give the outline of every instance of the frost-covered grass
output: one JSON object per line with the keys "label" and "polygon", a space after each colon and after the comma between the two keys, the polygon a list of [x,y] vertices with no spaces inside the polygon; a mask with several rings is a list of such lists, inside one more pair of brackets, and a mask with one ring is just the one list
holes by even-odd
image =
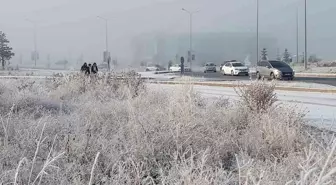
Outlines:
{"label": "frost-covered grass", "polygon": [[236,91],[240,97],[240,101],[232,104],[225,99],[208,100],[195,93],[191,84],[178,87],[171,91],[147,88],[135,74],[124,74],[124,80],[116,79],[112,75],[89,79],[82,76],[68,76],[52,82],[41,82],[13,80],[0,82],[0,107],[1,111],[0,144],[0,184],[173,184],[193,184],[198,185],[209,184],[334,184],[336,168],[335,142],[332,134],[320,131],[304,126],[304,116],[293,107],[285,107],[275,103],[277,101],[273,85],[257,81],[248,87],[237,87]]}

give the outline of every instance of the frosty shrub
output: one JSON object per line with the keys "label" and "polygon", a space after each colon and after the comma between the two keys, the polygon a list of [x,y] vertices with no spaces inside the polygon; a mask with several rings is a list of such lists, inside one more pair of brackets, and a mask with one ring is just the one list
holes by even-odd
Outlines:
{"label": "frosty shrub", "polygon": [[275,92],[275,84],[270,85],[264,82],[260,81],[254,81],[251,85],[245,86],[239,86],[235,89],[237,93],[241,99],[242,104],[246,106],[252,111],[258,112],[263,111],[267,109],[274,104],[277,100],[277,98]]}
{"label": "frosty shrub", "polygon": [[[258,91],[274,92],[271,87],[261,84],[255,84],[246,88],[238,103],[221,98],[208,99],[195,92],[192,84],[177,85],[167,90],[168,85],[146,85],[136,73],[117,73],[90,77],[79,74],[68,75],[48,81],[27,81],[13,80],[0,82],[1,117],[0,122],[0,184],[154,184],[220,185],[225,184],[331,184],[335,181],[335,147],[332,134],[306,128],[303,114],[296,109],[285,105],[273,106],[273,102],[257,103],[258,97],[268,97],[267,95],[259,96]],[[60,105],[56,111],[45,102]],[[255,105],[260,105],[261,109],[251,109]],[[71,108],[63,111],[65,105]],[[20,109],[15,111],[16,105]],[[248,101],[243,97],[249,97]]]}

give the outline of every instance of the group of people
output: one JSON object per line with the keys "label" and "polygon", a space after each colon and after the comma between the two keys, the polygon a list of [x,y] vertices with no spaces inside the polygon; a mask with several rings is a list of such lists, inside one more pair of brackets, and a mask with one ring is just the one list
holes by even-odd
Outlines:
{"label": "group of people", "polygon": [[96,63],[93,63],[93,65],[85,63],[84,63],[81,68],[81,72],[82,72],[87,75],[94,74],[98,73],[98,67]]}

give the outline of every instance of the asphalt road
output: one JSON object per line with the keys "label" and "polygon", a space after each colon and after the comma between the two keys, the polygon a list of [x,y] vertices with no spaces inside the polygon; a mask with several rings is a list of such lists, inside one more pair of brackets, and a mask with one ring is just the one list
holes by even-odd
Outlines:
{"label": "asphalt road", "polygon": [[[234,81],[245,80],[249,80],[249,77],[247,76],[227,76],[229,75],[224,76],[223,74],[219,72],[215,73],[209,72],[210,73],[197,72],[194,72],[190,73],[185,73],[186,76],[201,77],[202,77],[207,81]],[[295,81],[306,82],[314,83],[325,84],[329,85],[336,86],[336,78],[329,78],[311,77],[297,77],[293,80]]]}

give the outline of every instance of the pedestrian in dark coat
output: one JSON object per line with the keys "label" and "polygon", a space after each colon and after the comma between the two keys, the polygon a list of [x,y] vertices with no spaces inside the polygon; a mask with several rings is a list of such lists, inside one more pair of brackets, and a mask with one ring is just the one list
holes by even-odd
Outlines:
{"label": "pedestrian in dark coat", "polygon": [[91,73],[91,64],[88,64],[88,68],[87,66],[85,73],[86,75],[90,75]]}
{"label": "pedestrian in dark coat", "polygon": [[81,67],[81,72],[85,72],[84,73],[86,72],[88,67],[86,61]]}
{"label": "pedestrian in dark coat", "polygon": [[98,68],[96,63],[95,63],[92,65],[91,72],[94,74],[98,73]]}

